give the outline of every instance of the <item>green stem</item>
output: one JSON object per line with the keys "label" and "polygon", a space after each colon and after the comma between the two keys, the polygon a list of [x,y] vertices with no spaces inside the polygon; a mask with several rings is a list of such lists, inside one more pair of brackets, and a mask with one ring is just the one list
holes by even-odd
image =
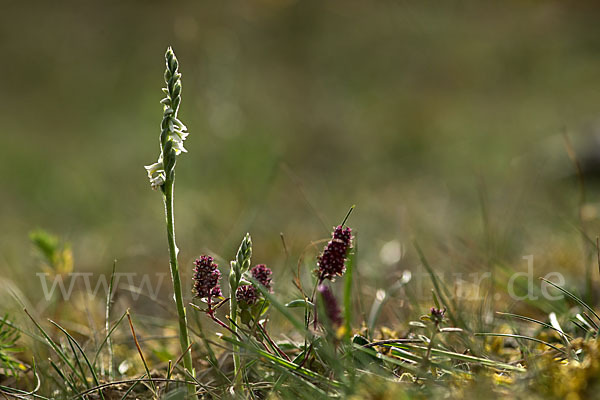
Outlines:
{"label": "green stem", "polygon": [[[235,292],[237,288],[230,286],[231,291],[230,298],[230,328],[233,333],[237,335],[237,313],[238,309],[237,300],[235,296]],[[242,382],[241,367],[241,361],[239,353],[240,350],[238,345],[233,345],[234,376],[234,381],[236,389],[240,387]]]}
{"label": "green stem", "polygon": [[439,330],[439,322],[435,322],[435,324],[433,332],[432,332],[430,340],[427,347],[426,354],[424,360],[426,365],[428,365],[430,361],[431,352],[434,344],[434,341]]}
{"label": "green stem", "polygon": [[[188,351],[190,343],[187,326],[186,310],[183,301],[183,297],[182,288],[177,258],[178,251],[175,241],[174,216],[173,203],[174,177],[172,179],[168,177],[164,185],[164,199],[170,258],[170,267],[175,300],[178,314],[179,324],[179,334],[181,349],[184,354],[183,359],[184,367],[192,376],[196,376],[193,367],[191,349]],[[194,396],[196,392],[196,388],[194,384],[188,384],[188,395]]]}
{"label": "green stem", "polygon": [[[236,293],[243,275],[249,268],[252,251],[252,244],[250,235],[247,233],[241,243],[235,258],[231,263],[229,278],[230,298],[230,330],[237,337],[237,327],[238,303],[236,297]],[[242,367],[240,355],[240,346],[233,344],[234,377],[234,390],[240,390],[243,381],[242,372]]]}

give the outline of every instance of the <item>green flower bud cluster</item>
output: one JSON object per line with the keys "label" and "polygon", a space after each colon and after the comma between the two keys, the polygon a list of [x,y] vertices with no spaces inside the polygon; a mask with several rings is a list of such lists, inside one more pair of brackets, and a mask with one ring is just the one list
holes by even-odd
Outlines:
{"label": "green flower bud cluster", "polygon": [[248,232],[243,239],[238,250],[234,261],[231,261],[231,266],[229,280],[230,288],[234,294],[237,289],[244,273],[249,270],[251,261],[252,251],[252,243],[250,234]]}

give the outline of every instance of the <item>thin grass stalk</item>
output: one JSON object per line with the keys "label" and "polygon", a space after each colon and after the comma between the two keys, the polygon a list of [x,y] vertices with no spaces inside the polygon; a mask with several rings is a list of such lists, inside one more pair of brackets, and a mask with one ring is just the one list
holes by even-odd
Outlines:
{"label": "thin grass stalk", "polygon": [[91,386],[88,381],[85,377],[86,376],[82,366],[77,355],[77,353],[74,347],[72,342],[69,340],[67,340],[74,356],[76,366],[77,366],[80,372],[85,379],[83,379],[84,385],[85,383],[86,388],[90,388]]}
{"label": "thin grass stalk", "polygon": [[50,364],[55,371],[71,389],[72,391],[76,393],[77,391],[76,387],[74,382],[72,382],[72,379],[67,378],[60,368],[50,359],[52,358],[48,358],[48,360]]}
{"label": "thin grass stalk", "polygon": [[[114,372],[114,356],[112,342],[110,335],[111,331],[110,326],[110,316],[111,312],[112,296],[114,283],[114,279],[116,267],[116,260],[114,260],[113,265],[107,298],[106,300],[105,315],[105,321],[106,341],[108,353],[108,376],[109,380],[113,380]],[[95,366],[95,359],[94,364]]]}
{"label": "thin grass stalk", "polygon": [[128,312],[124,312],[120,318],[117,321],[110,329],[103,341],[102,341],[98,347],[94,356],[93,363],[94,367],[97,364],[98,358],[104,346],[113,333],[120,324],[125,317],[127,313]]}
{"label": "thin grass stalk", "polygon": [[[132,321],[129,312],[127,312],[127,316],[134,341],[136,347],[148,377],[151,378],[151,375],[146,361],[141,348],[138,341]],[[151,382],[151,387],[155,395],[157,394],[156,388],[153,382]]]}

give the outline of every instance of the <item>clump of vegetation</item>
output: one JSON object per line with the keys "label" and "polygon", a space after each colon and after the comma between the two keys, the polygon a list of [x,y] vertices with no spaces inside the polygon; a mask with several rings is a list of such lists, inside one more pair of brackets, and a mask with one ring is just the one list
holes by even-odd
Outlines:
{"label": "clump of vegetation", "polygon": [[12,324],[7,315],[0,319],[0,374],[8,376],[15,376],[20,371],[28,369],[15,357],[15,354],[21,352],[22,350],[17,344],[21,336],[19,329]]}
{"label": "clump of vegetation", "polygon": [[[513,313],[500,313],[486,323],[483,307],[465,307],[458,303],[415,242],[415,250],[431,278],[432,294],[426,304],[403,292],[414,314],[400,326],[388,327],[377,323],[383,306],[394,306],[390,291],[376,295],[370,313],[356,311],[361,302],[355,289],[357,249],[356,234],[347,224],[353,206],[340,224],[336,226],[321,253],[305,263],[299,262],[293,292],[284,283],[273,280],[273,271],[265,264],[252,264],[253,244],[250,234],[245,235],[230,263],[227,285],[220,286],[224,273],[211,255],[201,255],[190,267],[193,277],[193,313],[187,314],[175,240],[174,187],[176,162],[188,134],[185,126],[178,118],[182,87],[177,58],[170,47],[167,51],[159,161],[146,167],[151,186],[162,194],[165,207],[170,268],[175,306],[158,302],[149,305],[173,310],[173,319],[147,324],[140,330],[135,315],[126,308],[118,318],[113,318],[115,265],[101,310],[105,332],[84,329],[82,319],[40,322],[23,300],[24,312],[33,325],[17,324],[6,317],[0,320],[0,392],[7,397],[27,399],[226,398],[391,398],[472,397],[482,395],[499,398],[513,398],[516,393],[528,398],[591,398],[599,387],[600,353],[596,340],[600,331],[600,317],[591,306],[573,293],[545,279],[545,283],[564,296],[558,305],[540,301],[532,305],[541,311],[553,308],[544,321]],[[62,275],[74,269],[69,246],[60,247],[58,239],[40,230],[30,237],[45,258],[46,269]],[[149,344],[151,334],[168,338],[174,331],[179,342],[178,348]],[[34,348],[35,361],[28,365],[18,357],[26,342]],[[394,288],[399,290],[410,284],[410,277],[403,277]],[[305,264],[313,271],[308,277],[300,271]],[[68,306],[58,297],[55,309]],[[215,324],[209,328],[203,319]],[[122,324],[126,316],[129,327]]]}

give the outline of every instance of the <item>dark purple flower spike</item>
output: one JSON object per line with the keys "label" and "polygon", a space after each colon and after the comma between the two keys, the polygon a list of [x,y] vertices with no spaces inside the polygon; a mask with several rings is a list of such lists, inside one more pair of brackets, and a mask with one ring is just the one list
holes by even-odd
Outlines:
{"label": "dark purple flower spike", "polygon": [[202,299],[204,298],[208,298],[210,303],[211,297],[220,297],[222,294],[218,281],[221,275],[217,265],[212,257],[204,255],[194,261],[195,267],[193,277],[194,284],[193,289],[194,296]]}
{"label": "dark purple flower spike", "polygon": [[342,321],[341,311],[336,298],[335,297],[329,286],[321,284],[317,289],[320,294],[323,301],[324,309],[326,314],[328,318],[331,322],[334,327],[338,327],[342,325],[343,319]]}
{"label": "dark purple flower spike", "polygon": [[259,264],[251,269],[251,276],[255,279],[261,284],[266,287],[270,291],[272,291],[272,277],[271,279],[272,271],[267,266],[263,264]]}
{"label": "dark purple flower spike", "polygon": [[332,238],[325,247],[322,253],[318,258],[318,264],[319,283],[326,279],[332,280],[337,276],[342,276],[345,271],[345,263],[348,251],[351,246],[352,236],[350,228],[340,225],[334,229]]}
{"label": "dark purple flower spike", "polygon": [[237,288],[235,296],[238,303],[244,304],[250,306],[256,303],[258,299],[258,291],[254,286],[250,285],[242,285]]}

